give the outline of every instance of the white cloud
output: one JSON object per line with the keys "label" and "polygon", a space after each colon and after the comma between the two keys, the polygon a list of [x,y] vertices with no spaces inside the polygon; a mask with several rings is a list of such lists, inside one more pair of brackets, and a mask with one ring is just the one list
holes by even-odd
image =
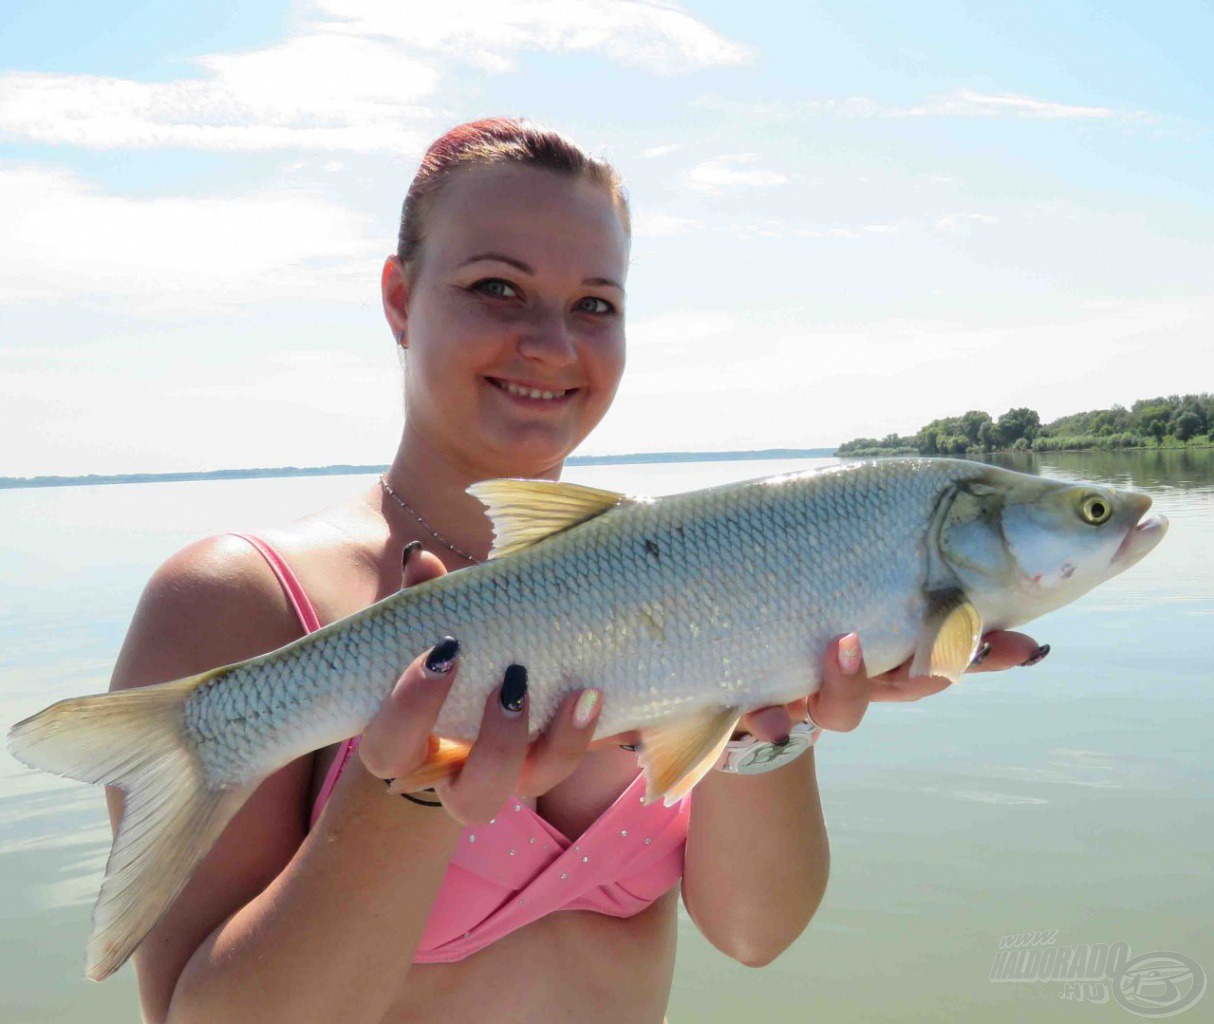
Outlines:
{"label": "white cloud", "polygon": [[1007,118],[1049,120],[1152,121],[1151,116],[1139,111],[1125,111],[1108,107],[1082,105],[1046,100],[1014,93],[982,93],[967,89],[960,89],[908,106],[890,105],[864,96],[834,97],[789,102],[755,103],[739,102],[718,96],[706,96],[695,102],[697,106],[752,120],[782,121],[802,117],[832,117],[848,119],[959,118]]}
{"label": "white cloud", "polygon": [[632,219],[633,235],[637,238],[661,238],[670,237],[703,228],[702,222],[692,218],[688,218],[658,211],[649,211],[641,210],[635,212]]}
{"label": "white cloud", "polygon": [[101,149],[167,147],[219,150],[274,150],[288,148],[325,151],[419,153],[430,136],[437,112],[428,105],[440,94],[443,58],[462,59],[499,73],[512,67],[514,54],[528,50],[573,53],[592,52],[663,75],[745,62],[752,53],[678,8],[635,0],[533,0],[506,4],[481,0],[444,0],[442,4],[384,3],[380,0],[320,0],[297,34],[274,46],[246,52],[205,55],[193,60],[200,75],[150,82],[114,77],[17,71],[0,75],[0,139]]}
{"label": "white cloud", "polygon": [[514,54],[525,49],[555,52],[598,52],[620,63],[635,65],[659,74],[675,74],[743,63],[753,57],[754,49],[726,38],[674,4],[637,0],[455,0],[429,4],[385,3],[381,0],[317,0],[315,5],[339,30],[362,36],[392,38],[414,47],[460,57],[493,71],[510,70]]}
{"label": "white cloud", "polygon": [[920,106],[894,112],[890,116],[950,116],[973,117],[1009,117],[1053,120],[1068,119],[1088,119],[1107,120],[1122,116],[1115,110],[1107,107],[1085,106],[1041,100],[1032,97],[1015,94],[985,94],[962,89],[943,97],[936,98]]}
{"label": "white cloud", "polygon": [[415,152],[424,144],[429,111],[418,104],[438,87],[438,71],[383,42],[322,33],[297,38],[260,51],[197,58],[207,77],[148,82],[100,76],[14,72],[0,76],[0,135],[9,139],[101,149],[171,147],[219,150],[263,150],[284,149]]}
{"label": "white cloud", "polygon": [[785,174],[750,166],[758,159],[756,153],[722,155],[702,162],[684,173],[684,183],[694,190],[713,195],[719,194],[725,189],[740,186],[763,187],[787,183],[790,179]]}
{"label": "white cloud", "polygon": [[640,155],[642,158],[649,159],[664,157],[678,151],[682,148],[682,144],[667,144],[648,148],[642,151]]}
{"label": "white cloud", "polygon": [[1000,223],[1000,218],[994,215],[982,213],[968,213],[964,214],[950,213],[937,219],[932,225],[932,229],[940,234],[957,236],[967,234],[973,226],[993,226]]}
{"label": "white cloud", "polygon": [[134,198],[103,193],[69,172],[33,166],[0,166],[0,294],[0,303],[45,302],[92,302],[138,314],[208,310],[283,298],[348,301],[366,298],[365,267],[384,247],[363,219],[317,193],[300,189],[265,189],[235,196]]}

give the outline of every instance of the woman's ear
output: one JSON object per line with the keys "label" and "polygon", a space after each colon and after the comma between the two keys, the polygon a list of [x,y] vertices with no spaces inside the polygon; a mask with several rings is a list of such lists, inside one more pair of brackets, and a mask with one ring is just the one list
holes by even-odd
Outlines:
{"label": "woman's ear", "polygon": [[391,255],[385,260],[381,277],[381,293],[385,316],[397,344],[403,348],[407,347],[408,341],[407,327],[408,287],[406,269],[397,255]]}

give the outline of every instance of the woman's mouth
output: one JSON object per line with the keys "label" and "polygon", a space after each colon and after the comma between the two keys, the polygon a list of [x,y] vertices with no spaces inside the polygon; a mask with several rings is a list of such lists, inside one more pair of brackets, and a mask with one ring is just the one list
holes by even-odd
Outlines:
{"label": "woman's mouth", "polygon": [[516,382],[492,377],[487,377],[488,381],[499,389],[516,398],[521,399],[531,404],[559,404],[574,394],[579,389],[573,388],[555,388],[549,385]]}

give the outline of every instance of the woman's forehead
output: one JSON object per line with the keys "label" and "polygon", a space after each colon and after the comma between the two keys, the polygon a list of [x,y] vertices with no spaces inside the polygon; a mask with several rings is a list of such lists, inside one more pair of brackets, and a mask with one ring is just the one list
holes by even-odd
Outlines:
{"label": "woman's forehead", "polygon": [[578,269],[601,276],[621,278],[627,266],[628,236],[609,189],[591,180],[520,165],[495,165],[466,168],[455,173],[438,195],[427,216],[425,248],[430,250],[426,255],[441,264],[458,264],[477,252],[501,252],[533,265],[577,263]]}

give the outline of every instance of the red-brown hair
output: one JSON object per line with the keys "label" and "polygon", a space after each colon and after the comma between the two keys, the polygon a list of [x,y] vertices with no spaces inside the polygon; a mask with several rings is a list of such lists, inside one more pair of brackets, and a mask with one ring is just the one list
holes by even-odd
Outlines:
{"label": "red-brown hair", "polygon": [[396,255],[407,266],[419,256],[424,238],[425,218],[445,183],[457,169],[469,166],[508,163],[530,166],[573,177],[585,177],[607,189],[618,209],[626,231],[630,232],[630,218],[627,198],[618,172],[606,161],[592,157],[565,136],[513,118],[487,118],[457,126],[444,134],[429,147],[411,184],[403,205]]}

